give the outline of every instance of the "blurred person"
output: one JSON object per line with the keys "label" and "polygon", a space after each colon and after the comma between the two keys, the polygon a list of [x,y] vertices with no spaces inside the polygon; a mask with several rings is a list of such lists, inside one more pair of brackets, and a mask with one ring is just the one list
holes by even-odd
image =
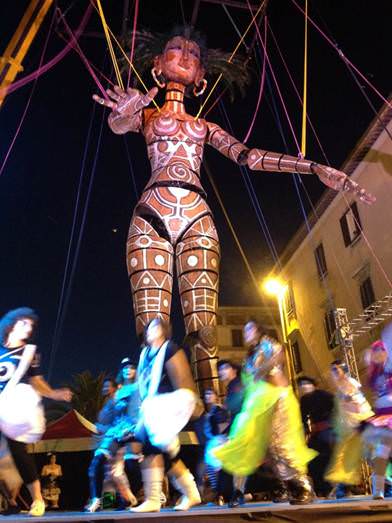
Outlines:
{"label": "blurred person", "polygon": [[364,430],[367,421],[371,419],[374,413],[362,390],[361,384],[355,379],[351,377],[347,364],[341,360],[335,360],[330,365],[331,378],[336,391],[335,400],[334,428],[337,438],[330,465],[326,471],[325,478],[332,483],[337,484],[336,493],[337,498],[345,497],[348,493],[351,485],[358,485],[361,481],[361,461],[365,454]]}
{"label": "blurred person", "polygon": [[145,327],[144,336],[144,347],[141,353],[137,370],[140,395],[142,401],[137,436],[143,443],[143,452],[144,458],[141,465],[145,499],[141,505],[133,509],[134,512],[158,512],[161,507],[161,495],[165,469],[173,486],[183,495],[174,510],[187,510],[202,501],[193,476],[178,457],[180,446],[178,434],[188,422],[197,407],[198,402],[196,388],[185,352],[171,340],[170,325],[158,317],[149,322]]}
{"label": "blurred person", "polygon": [[[69,389],[54,389],[44,380],[40,367],[40,357],[37,351],[37,346],[31,343],[38,320],[38,315],[30,308],[22,307],[10,311],[3,316],[0,321],[0,431],[6,436],[8,447],[20,476],[27,487],[32,498],[32,502],[29,512],[30,516],[42,516],[45,512],[45,505],[42,495],[38,472],[35,464],[33,455],[27,452],[27,443],[33,443],[39,441],[45,430],[45,420],[41,396],[58,401],[71,401],[72,395]],[[15,498],[18,492],[13,492],[9,504],[17,510],[17,504]]]}
{"label": "blurred person", "polygon": [[97,425],[102,432],[102,438],[95,452],[89,468],[90,501],[85,508],[85,512],[96,512],[102,508],[102,495],[105,473],[113,480],[115,487],[128,506],[133,506],[138,503],[132,491],[125,473],[123,463],[125,451],[124,447],[129,441],[134,439],[134,433],[139,414],[140,400],[138,386],[136,379],[136,366],[130,362],[129,358],[124,358],[121,362],[118,377],[118,388],[112,398],[108,398],[99,416],[100,423]]}
{"label": "blurred person", "polygon": [[372,467],[372,494],[374,499],[381,499],[391,495],[390,483],[387,477],[387,468],[392,455],[392,322],[384,327],[381,333],[381,339],[373,343],[371,347],[365,354],[365,361],[367,368],[367,376],[368,384],[375,396],[374,405],[375,416],[369,419],[364,432],[364,440],[370,448],[370,456]]}
{"label": "blurred person", "polygon": [[[230,424],[230,413],[225,407],[219,404],[218,398],[216,392],[212,389],[206,389],[204,392],[204,402],[206,409],[206,413],[204,416],[204,433],[206,440],[206,447],[213,446],[223,442],[222,435],[227,434]],[[214,493],[215,497],[215,502],[219,505],[223,505],[224,501],[222,481],[222,472],[207,463],[206,466],[206,472],[210,486]]]}
{"label": "blurred person", "polygon": [[311,476],[316,494],[320,497],[327,497],[330,493],[332,489],[332,485],[323,478],[331,457],[335,440],[333,425],[334,397],[330,392],[321,389],[316,386],[316,382],[313,378],[306,376],[302,376],[297,379],[297,384],[300,401],[300,405],[301,413],[307,437],[307,445],[319,453],[308,465],[309,475]]}
{"label": "blurred person", "polygon": [[[306,446],[298,401],[289,383],[284,371],[284,349],[277,341],[263,335],[261,329],[256,322],[250,321],[244,327],[244,340],[249,349],[244,368],[244,379],[246,383],[245,397],[241,411],[235,419],[230,431],[228,442],[212,451],[224,470],[243,478],[255,472],[267,457],[274,468],[276,474],[288,487],[290,494],[290,504],[303,504],[313,502],[314,492],[307,476],[307,464],[317,454]],[[240,489],[238,480],[236,496],[244,503],[244,491]]]}
{"label": "blurred person", "polygon": [[41,476],[43,479],[43,484],[44,484],[42,492],[44,500],[48,508],[59,509],[59,499],[61,491],[58,480],[62,477],[62,469],[60,465],[56,461],[56,454],[49,454],[49,464],[44,465],[41,472]]}

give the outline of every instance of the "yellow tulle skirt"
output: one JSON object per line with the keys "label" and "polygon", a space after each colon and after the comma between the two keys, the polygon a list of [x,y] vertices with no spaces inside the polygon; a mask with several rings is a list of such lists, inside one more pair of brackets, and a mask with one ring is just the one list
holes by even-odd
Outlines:
{"label": "yellow tulle skirt", "polygon": [[317,454],[314,450],[308,448],[305,441],[299,405],[296,397],[291,387],[278,387],[262,381],[248,385],[242,409],[235,419],[230,431],[228,441],[221,446],[213,450],[213,454],[220,463],[223,469],[229,473],[241,476],[251,475],[264,461],[268,451],[272,449],[286,459],[290,466],[301,474],[305,474],[307,470],[307,463],[313,459]]}
{"label": "yellow tulle skirt", "polygon": [[358,431],[354,431],[343,436],[340,441],[336,443],[330,464],[325,475],[326,480],[336,484],[341,483],[352,485],[356,485],[361,483],[361,469],[362,459],[364,452],[363,440],[361,435]]}

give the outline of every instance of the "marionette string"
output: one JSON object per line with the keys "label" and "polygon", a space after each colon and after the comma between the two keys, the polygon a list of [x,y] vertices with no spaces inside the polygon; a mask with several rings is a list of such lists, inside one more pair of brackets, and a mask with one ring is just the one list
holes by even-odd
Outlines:
{"label": "marionette string", "polygon": [[[229,64],[232,61],[243,41],[260,13],[264,7],[266,0],[262,0],[262,1],[259,7],[248,26],[242,35],[242,36],[231,54],[228,60]],[[195,120],[198,119],[206,104],[215,90],[223,75],[221,72],[206,97],[204,101],[201,105],[198,112],[195,117]]]}
{"label": "marionette string", "polygon": [[[132,63],[133,63],[135,44],[137,25],[139,10],[139,0],[135,0],[134,16],[133,21],[132,37],[131,44],[131,49],[129,59],[131,64]],[[132,69],[130,66],[128,70],[127,83],[127,88],[129,88]]]}
{"label": "marionette string", "polygon": [[[292,86],[299,102],[302,107],[303,102],[301,96],[293,78],[283,54],[273,31],[271,26],[269,22],[267,22],[269,31],[271,35],[275,45],[284,67],[290,80]],[[322,154],[327,165],[330,165],[326,154],[317,132],[314,125],[311,120],[307,112],[306,119],[307,117],[307,122],[316,140]]]}
{"label": "marionette string", "polygon": [[[254,210],[258,221],[262,231],[271,254],[276,263],[280,264],[278,253],[265,217],[255,191],[253,183],[249,174],[249,170],[244,166],[239,165],[238,167],[240,171],[246,188]],[[230,120],[223,101],[220,101],[220,108],[225,122],[230,133],[234,136],[234,131]]]}
{"label": "marionette string", "polygon": [[[105,120],[105,112],[102,110],[102,115],[95,153],[83,209],[79,211],[79,205],[81,198],[82,187],[88,150],[89,146],[96,105],[94,102],[90,121],[82,163],[80,180],[78,189],[73,223],[69,245],[62,288],[60,299],[57,319],[53,338],[52,349],[50,355],[49,369],[48,376],[50,377],[53,371],[55,359],[59,346],[72,289],[85,227],[90,200],[102,141],[103,128]],[[79,225],[77,220],[80,212],[82,213]],[[75,251],[72,254],[72,247],[76,240]]]}
{"label": "marionette string", "polygon": [[[4,171],[5,167],[21,130],[29,108],[32,99],[36,88],[39,76],[36,76],[29,95],[26,105],[14,135],[9,146],[2,163],[0,169],[0,177]],[[46,53],[51,34],[53,29],[55,17],[55,12],[53,12],[49,27],[48,32],[45,39],[43,49],[40,57],[39,64],[39,69],[41,67]]]}
{"label": "marionette string", "polygon": [[[63,59],[72,49],[72,44],[68,43],[63,50],[58,53],[58,54],[45,64],[40,67],[36,70],[22,78],[14,82],[9,86],[7,88],[7,95],[8,95],[35,80],[43,74],[49,70]],[[78,40],[80,36],[83,32],[90,18],[92,10],[92,6],[88,6],[77,29],[75,31],[75,38]]]}
{"label": "marionette string", "polygon": [[301,145],[301,154],[304,158],[306,154],[306,137],[307,105],[307,86],[308,64],[308,0],[305,0],[305,12],[304,35],[304,62],[303,85],[303,101],[302,122]]}
{"label": "marionette string", "polygon": [[103,28],[110,55],[112,60],[112,63],[116,77],[118,85],[124,90],[124,86],[119,68],[114,51],[107,24],[100,0],[96,0],[97,5],[99,14]]}
{"label": "marionette string", "polygon": [[305,14],[305,12],[301,6],[295,0],[291,0],[298,10],[301,11],[304,16],[306,16],[311,25],[317,30],[320,34],[335,50],[343,61],[357,73],[360,77],[377,95],[385,104],[392,108],[392,103],[386,99],[372,83],[368,79],[344,54],[342,50],[338,46],[332,39],[328,37],[326,33],[321,29],[319,25],[314,22],[312,18]]}
{"label": "marionette string", "polygon": [[[113,32],[107,24],[106,25],[109,34],[116,44],[121,53],[124,57],[128,64],[132,69],[135,75],[143,87],[147,94],[149,90],[147,87],[144,82],[126,53],[118,40],[115,36]],[[158,111],[160,113],[160,109],[155,100],[153,98],[152,102],[155,106]],[[93,4],[93,0],[90,0],[90,2],[97,11],[97,7]]]}
{"label": "marionette string", "polygon": [[[262,74],[261,74],[259,90],[256,106],[252,120],[248,130],[243,140],[243,143],[246,144],[252,132],[257,116],[259,112],[261,101],[263,96],[265,83],[266,63],[266,57],[264,52],[262,66]],[[263,49],[267,49],[267,15],[264,18],[264,42]]]}
{"label": "marionette string", "polygon": [[59,14],[59,18],[62,22],[69,37],[70,37],[70,41],[75,51],[78,53],[87,69],[96,84],[102,95],[105,99],[109,99],[107,94],[103,86],[96,75],[89,61],[86,57],[81,48],[78,42],[68,24],[65,18],[61,12],[59,8],[57,8],[58,14]]}

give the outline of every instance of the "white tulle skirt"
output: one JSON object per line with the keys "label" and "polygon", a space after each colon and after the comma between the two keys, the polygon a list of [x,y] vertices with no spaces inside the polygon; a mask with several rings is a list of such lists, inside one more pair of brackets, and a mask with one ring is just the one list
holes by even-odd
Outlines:
{"label": "white tulle skirt", "polygon": [[178,435],[183,428],[187,424],[193,413],[196,405],[196,396],[194,392],[188,389],[179,389],[173,392],[155,395],[147,398],[142,402],[141,411],[144,426],[151,443],[157,447],[173,456],[177,454],[180,447]]}
{"label": "white tulle skirt", "polygon": [[39,441],[45,430],[45,417],[40,395],[34,389],[31,385],[23,383],[18,383],[10,392],[0,396],[0,431],[8,437],[12,439],[26,443],[33,443]]}

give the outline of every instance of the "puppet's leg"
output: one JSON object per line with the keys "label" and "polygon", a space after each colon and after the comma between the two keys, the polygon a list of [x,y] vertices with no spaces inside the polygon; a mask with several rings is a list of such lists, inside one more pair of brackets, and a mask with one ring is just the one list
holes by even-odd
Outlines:
{"label": "puppet's leg", "polygon": [[172,292],[173,266],[173,248],[169,241],[161,237],[149,222],[144,217],[136,216],[131,221],[127,244],[127,266],[131,284],[137,333],[141,334],[145,325],[151,320],[158,316],[169,322]]}
{"label": "puppet's leg", "polygon": [[176,249],[176,259],[181,301],[188,342],[192,345],[192,363],[194,376],[200,392],[207,388],[214,388],[219,394],[219,384],[217,373],[216,319],[218,300],[219,272],[220,252],[218,236],[211,215],[207,214],[194,222],[187,230],[178,243]]}

